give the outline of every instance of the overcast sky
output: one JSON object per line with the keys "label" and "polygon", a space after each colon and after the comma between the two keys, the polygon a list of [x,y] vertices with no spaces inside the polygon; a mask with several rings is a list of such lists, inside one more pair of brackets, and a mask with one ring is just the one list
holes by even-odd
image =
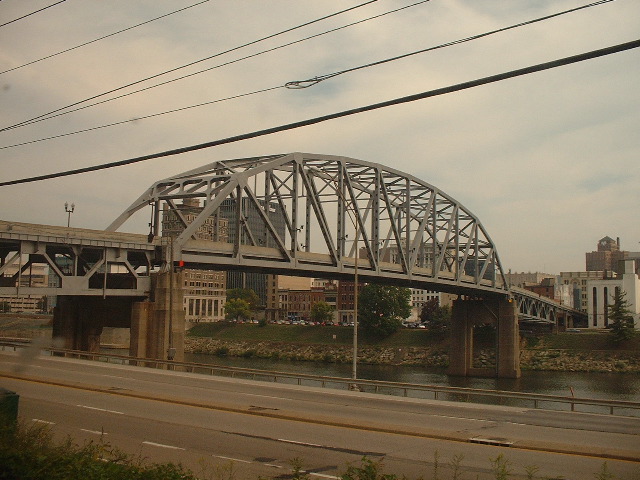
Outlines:
{"label": "overcast sky", "polygon": [[[295,151],[341,155],[392,166],[440,188],[478,216],[493,240],[506,270],[550,272],[585,270],[584,256],[603,236],[619,237],[624,250],[640,251],[640,48],[481,87],[224,146],[110,170],[22,185],[0,187],[0,220],[65,225],[64,202],[76,203],[71,226],[103,229],[154,181],[216,160]],[[126,124],[12,148],[0,149],[0,181],[100,164],[200,143],[417,93],[638,39],[640,32],[640,1],[619,0],[485,38],[336,77],[306,90],[282,89],[139,121],[135,118],[310,78],[489,31],[589,3],[582,0],[433,0],[393,14],[82,111],[0,133],[0,147],[127,120]],[[78,49],[0,75],[0,124],[3,128],[84,99],[361,3],[366,0],[210,0],[187,10]],[[69,0],[0,28],[0,71],[4,71],[193,4],[199,0]],[[408,0],[379,0],[355,10],[165,76],[161,81],[214,66],[416,2]],[[55,0],[7,0],[0,2],[0,25],[52,4]],[[125,224],[122,230],[145,232],[145,222]]]}

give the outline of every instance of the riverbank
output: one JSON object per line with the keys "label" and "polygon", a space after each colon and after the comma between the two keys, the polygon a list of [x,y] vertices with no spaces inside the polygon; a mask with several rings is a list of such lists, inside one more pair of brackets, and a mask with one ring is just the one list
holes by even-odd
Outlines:
{"label": "riverbank", "polygon": [[[213,325],[201,325],[191,330],[185,341],[185,352],[221,356],[333,363],[350,363],[352,359],[351,329],[343,327],[315,327],[276,325],[261,327],[254,325],[217,324]],[[589,333],[545,335],[523,339],[521,347],[521,366],[523,370],[550,371],[640,373],[640,351],[638,338],[619,348],[613,348],[606,333]],[[448,367],[448,340],[426,331],[404,329],[392,336],[381,340],[363,337],[358,348],[358,360],[359,364],[436,367]],[[495,363],[495,352],[484,338],[477,341],[480,345],[474,356],[474,366],[489,366]]]}
{"label": "riverbank", "polygon": [[[191,353],[248,358],[255,357],[281,360],[335,363],[350,363],[352,359],[352,347],[344,346],[311,345],[258,341],[234,341],[205,338],[186,337],[185,342],[185,351]],[[640,373],[640,355],[633,351],[582,351],[538,348],[521,350],[521,366],[522,370],[549,371]],[[358,362],[362,364],[382,365],[438,367],[448,367],[449,359],[446,350],[438,346],[422,347],[382,347],[358,346]],[[474,363],[478,366],[490,366],[494,361],[494,352],[483,348],[475,355]]]}
{"label": "riverbank", "polygon": [[[191,329],[185,339],[185,351],[189,353],[214,355],[220,357],[237,357],[348,364],[352,361],[352,331],[349,327],[276,325],[234,324],[221,322],[214,324],[201,324]],[[640,374],[640,337],[619,348],[613,348],[606,333],[581,332],[529,337],[522,340],[520,357],[522,370],[540,371],[605,372]],[[359,364],[447,368],[449,361],[447,340],[426,330],[403,329],[390,337],[381,340],[360,335],[358,358]],[[0,337],[22,339],[51,338],[50,317],[41,316],[14,318],[7,315],[0,315]],[[495,351],[486,339],[480,338],[475,341],[479,346],[474,357],[474,365],[482,367],[491,366],[495,361]],[[123,337],[109,342],[126,348],[128,339]]]}

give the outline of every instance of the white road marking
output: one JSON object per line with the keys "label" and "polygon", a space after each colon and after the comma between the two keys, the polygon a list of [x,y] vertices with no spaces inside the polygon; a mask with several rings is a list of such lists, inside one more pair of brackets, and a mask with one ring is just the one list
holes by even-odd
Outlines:
{"label": "white road marking", "polygon": [[33,422],[42,423],[51,425],[55,425],[55,422],[48,421],[34,418],[35,419],[32,419]]}
{"label": "white road marking", "polygon": [[141,443],[146,444],[152,446],[177,450],[185,450],[185,448],[178,447],[176,446],[166,445],[148,441],[144,441]]}
{"label": "white road marking", "polygon": [[99,376],[101,376],[109,378],[113,378],[125,380],[131,380],[131,378],[127,377],[111,375],[110,375],[103,374]]}
{"label": "white road marking", "polygon": [[276,439],[281,442],[299,445],[305,446],[316,447],[323,447],[322,445],[292,440],[284,439]]}
{"label": "white road marking", "polygon": [[222,456],[216,455],[212,455],[213,457],[231,461],[249,464],[253,463],[253,462],[245,460],[229,457]]}
{"label": "white road marking", "polygon": [[268,463],[263,463],[264,466],[272,467],[275,468],[280,469],[284,468],[282,466]]}
{"label": "white road marking", "polygon": [[79,429],[82,431],[89,433],[100,435],[107,435],[107,433],[106,432],[91,430],[83,429]]}
{"label": "white road marking", "polygon": [[482,419],[467,417],[455,416],[439,415],[433,414],[435,415],[429,415],[431,416],[440,418],[444,418],[462,420],[471,420],[481,422],[485,422],[490,423],[495,421],[491,420]]}
{"label": "white road marking", "polygon": [[83,408],[100,411],[104,412],[117,414],[124,415],[124,413],[122,412],[105,409],[94,407],[82,405],[75,405],[78,407]]}
{"label": "white road marking", "polygon": [[317,477],[332,479],[339,479],[340,477],[318,473],[310,472],[308,472],[308,475],[319,476]]}

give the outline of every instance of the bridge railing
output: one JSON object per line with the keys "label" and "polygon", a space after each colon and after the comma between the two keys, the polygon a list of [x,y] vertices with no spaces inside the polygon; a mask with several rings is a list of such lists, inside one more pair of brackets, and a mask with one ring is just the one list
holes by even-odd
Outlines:
{"label": "bridge railing", "polygon": [[[449,401],[516,406],[539,409],[579,411],[593,413],[607,413],[620,416],[640,416],[640,402],[515,392],[497,390],[431,385],[361,379],[354,381],[348,378],[273,371],[199,363],[139,358],[109,353],[93,353],[66,349],[42,348],[51,355],[110,363],[142,366],[160,369],[175,370],[204,374],[288,384],[360,391],[370,393],[393,395],[414,398],[422,398]],[[26,348],[25,342],[0,342],[1,350]]]}

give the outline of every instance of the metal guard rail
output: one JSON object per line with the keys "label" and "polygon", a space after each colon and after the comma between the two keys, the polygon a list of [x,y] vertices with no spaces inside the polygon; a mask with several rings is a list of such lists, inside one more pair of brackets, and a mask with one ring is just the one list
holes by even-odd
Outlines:
{"label": "metal guard rail", "polygon": [[[254,380],[267,380],[277,383],[281,380],[289,379],[302,386],[304,380],[310,383],[306,386],[319,385],[324,388],[343,388],[373,393],[390,394],[394,391],[400,391],[404,397],[409,397],[409,391],[431,392],[435,400],[465,401],[470,403],[490,403],[477,400],[473,402],[470,397],[498,399],[490,404],[506,405],[505,400],[520,400],[542,410],[545,404],[568,404],[573,413],[578,405],[607,408],[609,414],[624,416],[640,416],[640,402],[617,400],[587,398],[483,389],[429,385],[361,379],[353,380],[349,378],[273,371],[236,367],[135,357],[106,353],[100,353],[45,347],[41,349],[53,355],[110,363],[117,359],[119,364],[125,364],[184,371],[192,373],[205,373],[236,378],[248,378]],[[14,342],[0,342],[3,351],[5,347],[24,348],[29,344]],[[622,415],[619,410],[630,410],[634,414]],[[442,393],[449,398],[441,398]]]}

